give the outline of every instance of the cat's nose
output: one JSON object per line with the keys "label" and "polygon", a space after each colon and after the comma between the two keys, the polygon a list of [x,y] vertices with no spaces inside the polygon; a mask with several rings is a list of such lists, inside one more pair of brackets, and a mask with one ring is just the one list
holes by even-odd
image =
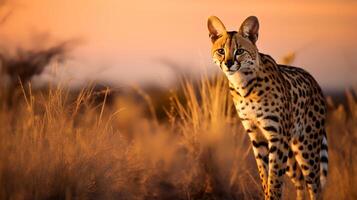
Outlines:
{"label": "cat's nose", "polygon": [[230,67],[234,65],[234,60],[230,59],[231,60],[227,60],[225,64],[226,65],[229,70],[230,68]]}

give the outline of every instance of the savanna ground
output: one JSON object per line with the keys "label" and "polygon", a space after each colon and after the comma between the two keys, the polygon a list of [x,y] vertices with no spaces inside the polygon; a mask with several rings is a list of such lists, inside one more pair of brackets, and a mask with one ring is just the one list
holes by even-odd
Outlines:
{"label": "savanna ground", "polygon": [[[119,93],[109,88],[99,89],[88,87],[76,92],[72,91],[64,84],[50,85],[45,89],[34,89],[28,82],[24,83],[19,82],[11,91],[5,87],[1,89],[0,130],[0,199],[173,199],[262,199],[263,195],[261,190],[255,163],[248,139],[237,117],[230,98],[226,81],[222,76],[204,77],[198,80],[182,79],[175,88],[153,90],[136,88]],[[357,141],[357,102],[354,97],[355,91],[346,92],[347,104],[337,105],[329,98],[329,113],[327,127],[330,160],[328,182],[324,195],[325,199],[357,199],[357,149],[355,145]],[[284,193],[285,199],[294,199],[295,192],[287,178]]]}

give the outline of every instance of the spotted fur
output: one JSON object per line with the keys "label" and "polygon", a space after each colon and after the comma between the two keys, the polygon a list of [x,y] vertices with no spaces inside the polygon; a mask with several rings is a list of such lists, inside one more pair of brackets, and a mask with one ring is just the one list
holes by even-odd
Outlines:
{"label": "spotted fur", "polygon": [[318,84],[310,74],[301,68],[277,64],[269,55],[259,53],[256,44],[258,37],[259,24],[257,18],[253,16],[247,18],[242,24],[238,31],[227,31],[222,22],[217,17],[213,16],[208,19],[208,26],[210,37],[212,41],[212,54],[213,60],[221,69],[229,80],[229,85],[236,109],[244,127],[251,140],[253,150],[262,183],[265,199],[281,199],[283,183],[283,175],[287,174],[295,185],[298,199],[303,199],[306,186],[311,200],[321,198],[321,190],[326,181],[328,166],[328,148],[325,128],[326,106],[323,94]]}

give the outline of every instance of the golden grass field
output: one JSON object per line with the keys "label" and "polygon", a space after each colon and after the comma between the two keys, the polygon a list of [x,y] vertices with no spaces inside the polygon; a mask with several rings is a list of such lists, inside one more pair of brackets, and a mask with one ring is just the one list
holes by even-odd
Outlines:
{"label": "golden grass field", "polygon": [[[6,94],[2,91],[0,117],[0,199],[20,200],[25,199],[263,199],[255,163],[247,136],[238,120],[229,95],[226,81],[220,76],[212,78],[204,77],[197,81],[183,80],[179,88],[172,88],[159,98],[137,88],[130,93],[114,95],[109,102],[110,90],[96,91],[89,87],[77,93],[72,92],[64,86],[53,86],[37,91],[32,91],[31,86],[26,83],[10,96],[13,105],[6,104]],[[329,114],[327,126],[330,160],[328,182],[324,192],[325,199],[357,199],[357,102],[352,92],[346,92],[347,106],[336,105],[329,99]],[[295,194],[288,179],[286,179],[287,188],[284,192],[285,199],[294,199]],[[102,97],[100,101],[96,100],[98,95]],[[156,113],[161,109],[165,114]]]}

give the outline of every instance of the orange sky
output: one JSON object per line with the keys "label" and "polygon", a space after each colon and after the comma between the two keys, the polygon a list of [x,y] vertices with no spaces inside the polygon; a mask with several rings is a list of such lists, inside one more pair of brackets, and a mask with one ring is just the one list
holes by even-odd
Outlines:
{"label": "orange sky", "polygon": [[[36,45],[41,45],[43,33],[49,33],[53,39],[59,39],[81,38],[85,41],[73,53],[73,58],[65,64],[62,70],[62,75],[72,80],[79,81],[96,79],[119,83],[130,83],[143,80],[161,83],[171,80],[174,74],[164,63],[168,61],[176,64],[184,70],[189,70],[195,73],[212,70],[218,68],[211,64],[211,60],[209,55],[210,47],[206,25],[207,16],[216,15],[220,17],[229,29],[237,29],[244,18],[250,15],[256,15],[260,20],[260,37],[258,41],[258,47],[261,52],[270,54],[278,60],[283,55],[292,51],[297,51],[296,65],[301,66],[311,72],[325,88],[345,87],[357,83],[357,39],[357,1],[302,1],[298,4],[291,1],[249,1],[223,0],[219,1],[207,0],[172,0],[168,1],[156,0],[132,0],[128,1],[110,0],[15,0],[4,9],[14,9],[13,14],[1,28],[2,43],[6,43],[12,46],[28,46],[35,36],[37,36]],[[49,75],[45,75],[41,79],[54,79]],[[47,42],[43,37],[43,43]]]}

